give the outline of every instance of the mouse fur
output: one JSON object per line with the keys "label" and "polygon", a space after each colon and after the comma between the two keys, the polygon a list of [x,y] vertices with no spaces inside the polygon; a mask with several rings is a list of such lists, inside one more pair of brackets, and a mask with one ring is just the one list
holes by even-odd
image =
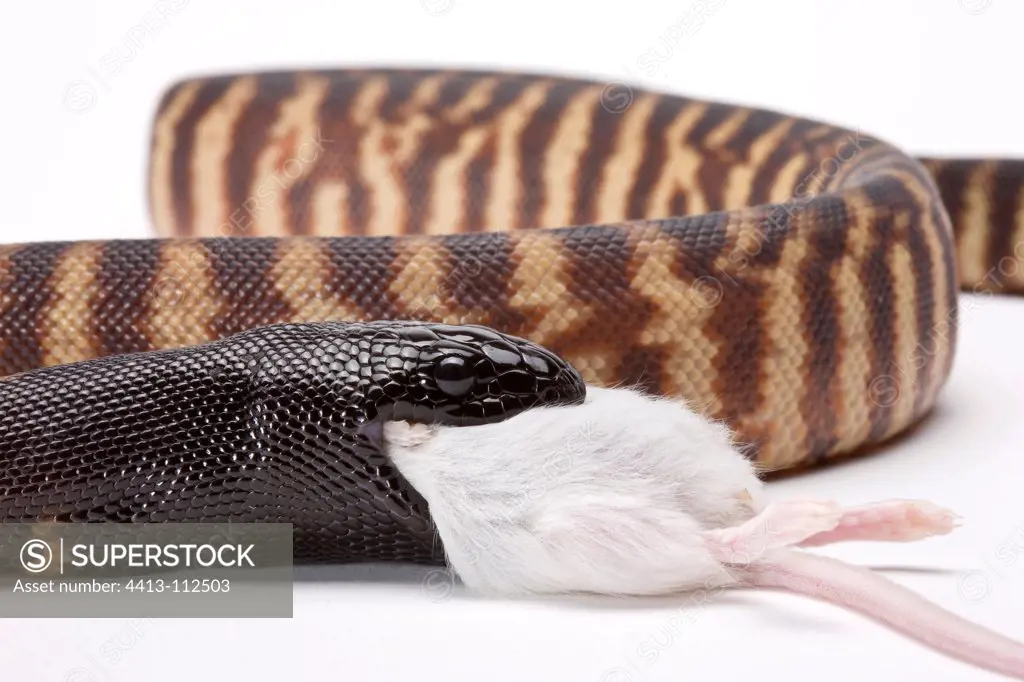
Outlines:
{"label": "mouse fur", "polygon": [[703,417],[678,400],[649,396],[634,390],[590,387],[583,405],[535,408],[496,424],[459,428],[397,422],[385,423],[384,440],[388,454],[405,477],[427,499],[450,565],[470,589],[491,594],[586,592],[623,595],[655,595],[734,584],[735,579],[707,548],[702,531],[738,525],[764,508],[764,487],[752,462],[743,456],[725,425]]}

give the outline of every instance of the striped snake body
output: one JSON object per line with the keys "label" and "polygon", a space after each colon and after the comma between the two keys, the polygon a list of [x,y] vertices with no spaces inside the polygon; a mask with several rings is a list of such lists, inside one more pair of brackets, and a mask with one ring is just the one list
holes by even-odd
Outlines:
{"label": "striped snake body", "polygon": [[565,358],[593,385],[631,385],[686,400],[706,414],[728,423],[758,462],[773,469],[791,468],[858,451],[901,432],[929,411],[950,370],[956,340],[958,287],[1019,292],[1024,286],[1014,245],[1024,237],[1021,163],[915,158],[858,132],[787,115],[565,78],[483,72],[355,70],[241,74],[184,80],[169,89],[159,105],[152,136],[148,198],[159,239],[22,244],[0,247],[0,376],[99,357],[203,344],[263,325],[288,322],[407,320],[479,324],[535,342]]}

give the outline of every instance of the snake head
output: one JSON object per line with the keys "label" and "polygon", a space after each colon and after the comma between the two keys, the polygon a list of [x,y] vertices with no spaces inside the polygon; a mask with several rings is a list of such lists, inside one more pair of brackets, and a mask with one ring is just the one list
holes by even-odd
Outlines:
{"label": "snake head", "polygon": [[[449,325],[420,323],[403,328],[401,335],[415,350],[416,358],[405,382],[407,392],[394,405],[392,419],[460,426],[475,425],[500,421],[532,407],[544,405],[578,404],[583,402],[586,390],[584,382],[576,369],[550,351],[532,342],[476,325]],[[402,353],[411,353],[408,345]]]}

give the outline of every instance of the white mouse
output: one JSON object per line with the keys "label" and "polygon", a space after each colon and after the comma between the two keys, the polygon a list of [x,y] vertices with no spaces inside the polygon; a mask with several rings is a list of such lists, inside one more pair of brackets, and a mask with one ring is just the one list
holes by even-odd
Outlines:
{"label": "white mouse", "polygon": [[849,540],[907,541],[951,531],[957,523],[955,515],[926,501],[893,500],[846,510],[828,501],[769,502],[757,469],[733,442],[727,426],[704,418],[679,401],[647,396],[633,390],[590,387],[582,405],[535,408],[499,423],[469,427],[443,427],[392,421],[384,426],[384,444],[394,464],[427,501],[451,568],[472,591],[495,594],[595,593],[618,595],[660,595],[732,587],[778,588],[828,601],[868,615],[950,656],[996,672],[1024,679],[1024,646],[951,613],[871,571],[797,548]]}

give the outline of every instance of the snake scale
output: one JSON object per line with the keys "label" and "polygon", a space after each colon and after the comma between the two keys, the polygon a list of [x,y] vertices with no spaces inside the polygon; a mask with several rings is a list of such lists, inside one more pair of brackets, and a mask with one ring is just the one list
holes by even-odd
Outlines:
{"label": "snake scale", "polygon": [[[427,503],[394,466],[384,451],[384,423],[395,419],[463,427],[496,422],[539,404],[581,403],[586,391],[579,375],[558,358],[531,343],[472,326],[425,325],[415,322],[378,321],[367,323],[328,322],[261,326],[211,343],[147,353],[123,354],[20,374],[0,384],[0,450],[6,454],[0,521],[121,522],[272,522],[293,524],[293,559],[306,563],[388,559],[440,564],[444,559]],[[7,537],[0,542],[16,544],[24,538]]]}
{"label": "snake scale", "polygon": [[[184,79],[168,89],[158,106],[152,133],[148,188],[156,239],[18,244],[0,247],[0,376],[52,367],[53,377],[70,382],[67,363],[223,342],[264,324],[388,320],[481,325],[551,350],[596,386],[626,385],[685,399],[699,411],[727,423],[755,461],[774,471],[811,465],[888,440],[926,415],[950,372],[957,334],[957,290],[1024,291],[1024,161],[917,159],[862,133],[803,118],[573,78],[499,72],[373,69],[231,74]],[[45,488],[46,474],[18,480],[0,471],[7,501]]]}

